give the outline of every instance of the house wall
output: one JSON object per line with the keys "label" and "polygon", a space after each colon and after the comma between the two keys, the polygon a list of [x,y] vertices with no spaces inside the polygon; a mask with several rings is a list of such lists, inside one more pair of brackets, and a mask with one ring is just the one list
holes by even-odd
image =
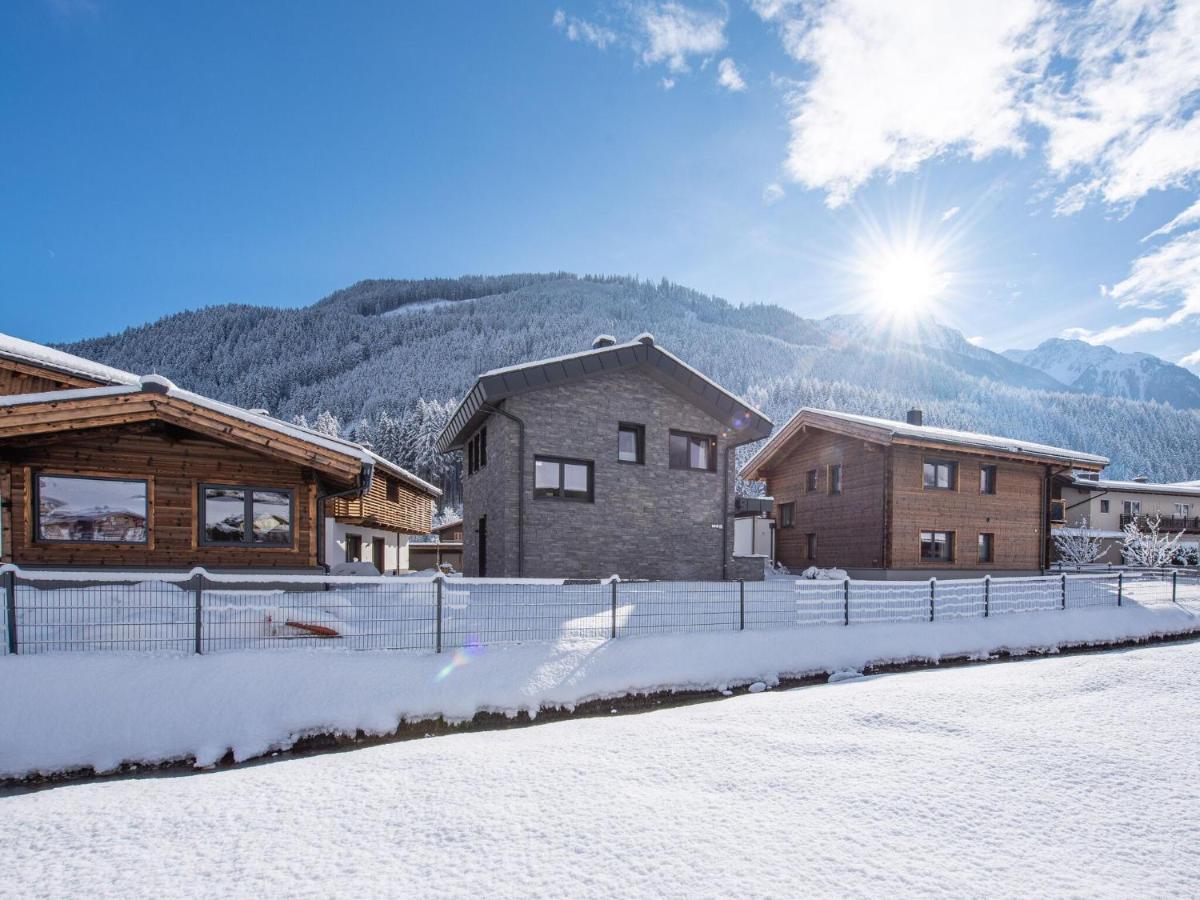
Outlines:
{"label": "house wall", "polygon": [[[1002,572],[1040,571],[1045,509],[1043,495],[1045,467],[1037,463],[1012,462],[966,454],[896,444],[891,450],[892,458],[889,568],[938,573],[947,570],[970,570]],[[919,533],[923,530],[953,531],[956,535],[956,557],[953,563],[931,563],[920,559]],[[923,464],[926,459],[949,460],[958,463],[958,485],[954,491],[926,490],[923,485]],[[977,562],[977,542],[980,532],[994,533],[994,561],[988,565]],[[997,465],[996,494],[979,493],[980,465]]]}
{"label": "house wall", "polygon": [[[507,398],[503,408],[525,421],[524,484],[524,575],[528,577],[603,577],[614,574],[629,578],[719,580],[732,552],[732,518],[722,506],[722,485],[730,512],[733,504],[733,468],[726,465],[726,450],[737,437],[723,434],[723,424],[685,401],[642,371],[625,369]],[[515,423],[494,413],[488,420],[488,465],[478,473],[464,475],[464,568],[469,575],[478,573],[478,517],[488,515],[488,576],[514,576],[517,572],[517,429]],[[547,455],[589,460],[594,463],[594,503],[533,497],[535,455]],[[718,436],[717,473],[669,469],[668,436],[670,428]],[[645,425],[645,464],[637,465],[617,461],[618,425],[621,421]]]}
{"label": "house wall", "polygon": [[[324,560],[327,565],[332,566],[346,561],[346,535],[358,535],[362,538],[364,559],[373,563],[384,575],[409,570],[409,535],[350,523],[343,523],[332,517],[326,517],[324,530],[325,550]],[[373,538],[383,538],[385,542],[385,556],[382,566],[370,556]]]}
{"label": "house wall", "polygon": [[[1170,494],[1144,491],[1106,490],[1087,491],[1071,486],[1062,486],[1062,496],[1066,508],[1065,515],[1068,524],[1075,524],[1085,517],[1090,528],[1102,531],[1120,531],[1123,501],[1140,501],[1142,515],[1151,516],[1158,515],[1165,519],[1176,515],[1175,503],[1184,503],[1190,506],[1189,517],[1200,516],[1200,497],[1193,494]],[[1108,513],[1101,512],[1101,500],[1110,500]]]}
{"label": "house wall", "polygon": [[[305,569],[317,566],[317,540],[314,516],[318,486],[311,470],[208,439],[144,425],[59,433],[55,436],[0,445],[0,497],[3,501],[3,561],[36,566],[145,566],[177,569],[200,565],[217,569],[263,568]],[[31,482],[39,474],[128,476],[148,480],[148,540],[147,544],[45,543],[34,540]],[[205,482],[291,489],[293,496],[293,545],[285,548],[206,546],[199,543],[198,485]]]}
{"label": "house wall", "polygon": [[[767,493],[774,498],[773,516],[776,522],[776,559],[795,572],[810,566],[849,568],[881,568],[884,564],[883,554],[886,451],[882,445],[868,443],[856,438],[811,429],[791,444],[791,449],[774,462],[766,474]],[[842,494],[828,494],[830,465],[842,465]],[[795,503],[794,526],[780,526],[780,506],[787,503]],[[811,492],[806,490],[806,475],[811,468],[818,471],[817,489]],[[806,535],[816,534],[816,557],[808,558]]]}
{"label": "house wall", "polygon": [[96,386],[101,383],[79,377],[68,376],[53,370],[0,358],[0,396],[34,393],[41,393],[75,388]]}

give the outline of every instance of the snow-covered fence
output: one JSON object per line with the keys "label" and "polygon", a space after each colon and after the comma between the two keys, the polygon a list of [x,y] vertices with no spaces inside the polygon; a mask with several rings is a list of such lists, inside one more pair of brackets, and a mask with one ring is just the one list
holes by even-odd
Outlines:
{"label": "snow-covered fence", "polygon": [[1136,604],[1179,603],[1200,610],[1200,577],[1194,572],[1059,574],[1040,577],[913,581],[771,580],[760,582],[653,582],[475,579],[451,577],[336,577],[320,575],[242,575],[209,573],[201,569],[178,573],[28,571],[0,566],[5,602],[0,645],[4,654],[111,650],[203,653],[237,649],[283,647],[333,647],[358,650],[444,651],[511,642],[590,638],[620,638],[652,633],[788,628],[938,621]]}

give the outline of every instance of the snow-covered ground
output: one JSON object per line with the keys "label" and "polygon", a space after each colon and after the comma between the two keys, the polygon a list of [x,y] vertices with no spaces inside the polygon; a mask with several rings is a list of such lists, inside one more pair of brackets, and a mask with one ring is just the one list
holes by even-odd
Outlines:
{"label": "snow-covered ground", "polygon": [[983,658],[1000,651],[1043,650],[1200,630],[1200,616],[1178,605],[1146,607],[1130,603],[1124,606],[912,623],[651,635],[614,639],[576,637],[430,653],[323,651],[236,651],[203,656],[133,653],[67,653],[0,657],[0,778],[85,768],[108,771],[122,764],[194,759],[199,766],[218,762],[229,750],[238,761],[258,756],[312,734],[392,733],[399,723],[438,718],[465,722],[481,711],[514,715],[549,708],[571,708],[586,701],[662,691],[713,690],[760,681],[772,685],[787,677],[861,669],[868,664],[961,657]]}
{"label": "snow-covered ground", "polygon": [[567,896],[680,897],[738,896],[1195,896],[1200,889],[1200,789],[1194,776],[1200,765],[1200,673],[1200,643],[1081,656],[880,676],[640,714],[568,721],[525,729],[455,735],[196,775],[69,785],[0,800],[0,838],[5,844],[4,889],[20,896]]}

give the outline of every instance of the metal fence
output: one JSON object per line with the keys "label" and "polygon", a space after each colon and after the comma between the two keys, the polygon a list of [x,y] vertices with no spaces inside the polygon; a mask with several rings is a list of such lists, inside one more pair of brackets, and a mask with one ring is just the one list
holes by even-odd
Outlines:
{"label": "metal fence", "polygon": [[497,580],[450,577],[335,577],[316,575],[239,575],[207,573],[49,572],[0,567],[5,604],[0,654],[84,651],[153,651],[203,653],[252,648],[327,647],[360,650],[442,651],[508,642],[621,637],[649,634],[941,621],[1138,604],[1180,604],[1200,614],[1200,575],[1195,571],[1130,571],[1026,577],[914,581],[802,580],[773,579],[761,582],[684,582]]}

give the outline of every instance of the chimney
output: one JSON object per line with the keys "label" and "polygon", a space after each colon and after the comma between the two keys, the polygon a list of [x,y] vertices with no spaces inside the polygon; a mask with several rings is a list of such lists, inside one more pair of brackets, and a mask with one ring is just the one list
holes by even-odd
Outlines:
{"label": "chimney", "polygon": [[906,423],[915,426],[923,426],[923,414],[921,409],[917,408],[912,408],[907,411],[906,416]]}
{"label": "chimney", "polygon": [[611,346],[616,343],[616,339],[614,336],[606,334],[600,334],[592,341],[592,349],[600,349],[604,347]]}
{"label": "chimney", "polygon": [[1145,484],[1149,482],[1148,476],[1144,475],[1136,475],[1132,480],[1134,483]]}

